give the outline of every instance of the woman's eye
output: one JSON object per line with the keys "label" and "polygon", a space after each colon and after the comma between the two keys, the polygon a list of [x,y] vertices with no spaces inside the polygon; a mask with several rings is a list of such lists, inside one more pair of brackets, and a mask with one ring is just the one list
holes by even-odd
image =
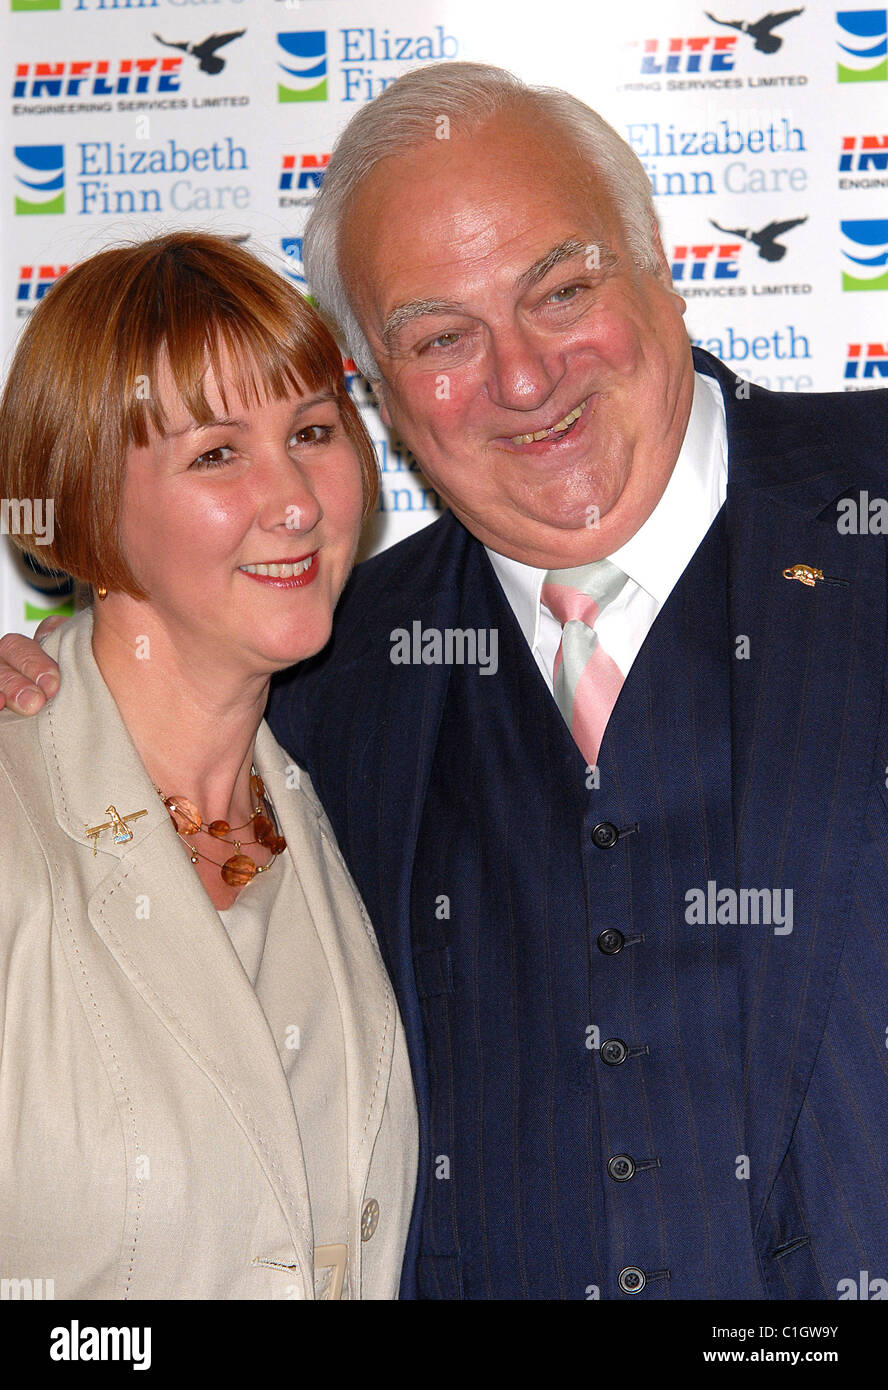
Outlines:
{"label": "woman's eye", "polygon": [[219,467],[228,462],[230,457],[235,452],[228,446],[218,446],[196,457],[191,466],[199,468],[212,468]]}
{"label": "woman's eye", "polygon": [[292,435],[290,443],[300,445],[326,443],[334,434],[334,427],[329,425],[312,424],[301,428]]}

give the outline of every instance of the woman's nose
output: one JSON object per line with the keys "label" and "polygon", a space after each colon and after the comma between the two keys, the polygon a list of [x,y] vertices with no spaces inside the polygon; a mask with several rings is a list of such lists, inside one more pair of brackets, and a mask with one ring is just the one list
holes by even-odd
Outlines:
{"label": "woman's nose", "polygon": [[260,522],[267,530],[281,525],[295,534],[306,534],[316,526],[324,512],[314,490],[307,469],[285,451],[283,455],[270,459],[262,471],[261,484]]}

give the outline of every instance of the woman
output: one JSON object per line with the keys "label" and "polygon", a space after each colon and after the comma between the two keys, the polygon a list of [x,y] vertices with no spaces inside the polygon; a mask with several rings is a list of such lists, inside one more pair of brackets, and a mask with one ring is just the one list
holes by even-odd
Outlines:
{"label": "woman", "polygon": [[54,529],[49,546],[24,533],[15,539],[36,558],[94,586],[99,601],[46,640],[63,673],[61,694],[33,720],[0,711],[0,840],[6,851],[0,942],[0,1277],[52,1279],[55,1298],[395,1298],[415,1179],[416,1120],[402,1027],[370,925],[306,775],[290,762],[262,720],[271,674],[318,651],[330,637],[332,613],[353,561],[361,519],[376,500],[373,449],[345,388],[338,349],[317,316],[286,282],[243,249],[217,237],[178,232],[129,248],[107,250],[69,270],[36,309],[19,341],[0,408],[1,495],[52,501]]}

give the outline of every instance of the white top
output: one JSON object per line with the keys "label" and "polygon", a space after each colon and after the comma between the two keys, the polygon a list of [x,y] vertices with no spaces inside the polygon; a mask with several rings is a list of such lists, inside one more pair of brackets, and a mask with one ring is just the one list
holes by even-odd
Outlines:
{"label": "white top", "polygon": [[[714,378],[696,373],[691,413],[682,446],[667,487],[653,512],[634,535],[608,558],[628,575],[628,581],[594,624],[602,646],[626,676],[659,612],[710,527],[724,501],[727,487],[727,435],[721,388]],[[553,687],[553,668],[563,626],[541,602],[541,590],[546,572],[487,549],[490,560],[550,691]]]}

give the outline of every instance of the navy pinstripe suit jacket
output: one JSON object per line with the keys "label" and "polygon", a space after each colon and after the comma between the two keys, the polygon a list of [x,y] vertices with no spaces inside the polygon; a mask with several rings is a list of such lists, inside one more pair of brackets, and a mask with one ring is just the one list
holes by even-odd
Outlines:
{"label": "navy pinstripe suit jacket", "polygon": [[[308,768],[374,922],[405,1020],[422,1124],[421,1170],[401,1294],[421,1298],[839,1298],[850,1283],[888,1277],[888,717],[885,700],[887,545],[882,534],[845,534],[837,524],[837,498],[888,497],[888,395],[780,395],[742,386],[723,365],[695,350],[696,366],[720,380],[729,424],[728,501],[658,617],[625,683],[604,739],[595,788],[527,649],[481,545],[450,515],[358,568],[345,592],[326,652],[276,681],[268,713],[276,737]],[[427,630],[497,628],[499,671],[487,677],[467,666],[393,664],[391,633],[418,621]],[[781,574],[792,563],[812,564],[837,583],[800,584]],[[692,891],[717,908],[700,922],[690,907]],[[621,832],[612,846],[591,832],[604,822]]]}

